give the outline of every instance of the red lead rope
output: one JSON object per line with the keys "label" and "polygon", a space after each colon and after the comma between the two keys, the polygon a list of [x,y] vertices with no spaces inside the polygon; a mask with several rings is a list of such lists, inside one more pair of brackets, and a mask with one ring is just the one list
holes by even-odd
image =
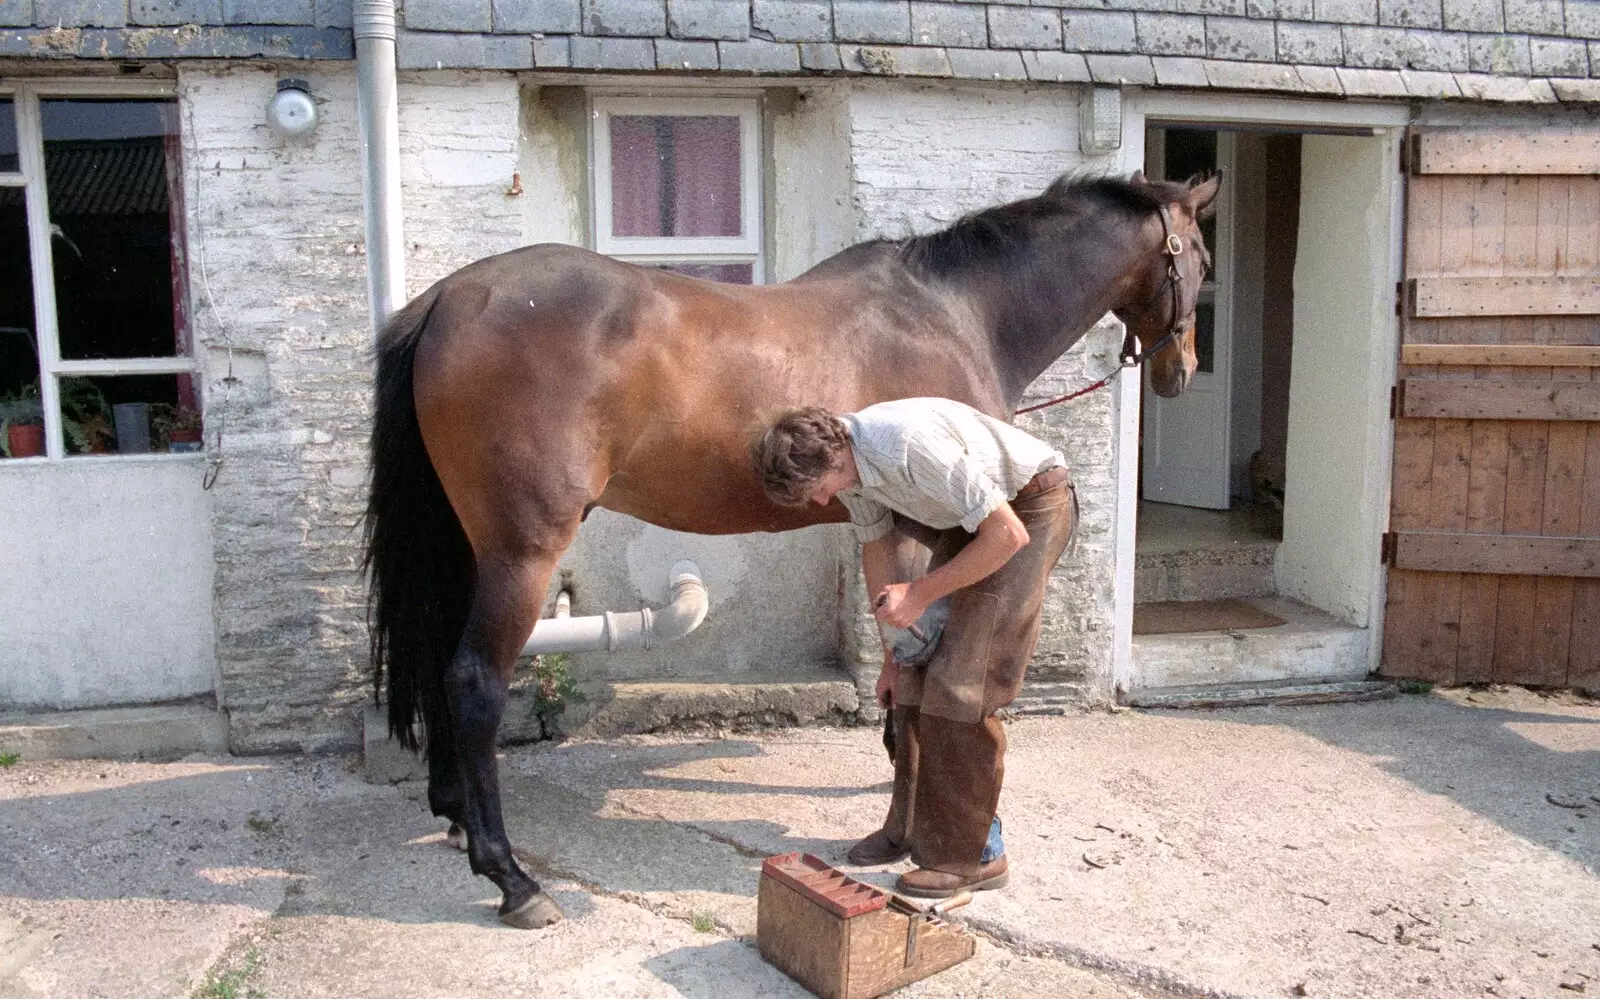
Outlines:
{"label": "red lead rope", "polygon": [[1103,378],[1086,387],[1068,395],[1016,410],[1014,416],[1046,408],[1078,398],[1108,385],[1122,370],[1120,366]]}

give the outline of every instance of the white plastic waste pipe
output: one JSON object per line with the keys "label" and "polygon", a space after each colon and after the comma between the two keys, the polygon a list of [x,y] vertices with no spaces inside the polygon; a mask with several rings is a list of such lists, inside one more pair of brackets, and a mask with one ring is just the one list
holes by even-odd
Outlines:
{"label": "white plastic waste pipe", "polygon": [[558,596],[554,618],[539,619],[523,650],[524,654],[651,648],[683,637],[696,629],[705,619],[709,606],[709,593],[693,560],[681,560],[673,565],[669,574],[670,600],[667,606],[659,610],[644,608],[636,612],[570,617],[570,596],[563,590]]}

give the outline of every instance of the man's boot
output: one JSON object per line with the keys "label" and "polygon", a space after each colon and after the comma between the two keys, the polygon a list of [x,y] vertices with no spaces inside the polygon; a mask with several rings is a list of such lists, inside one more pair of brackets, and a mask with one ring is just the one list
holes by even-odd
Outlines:
{"label": "man's boot", "polygon": [[881,866],[896,862],[910,855],[909,834],[918,766],[918,753],[916,731],[918,709],[914,707],[897,707],[892,710],[896,749],[893,791],[889,811],[882,827],[856,843],[847,854],[848,862],[856,866]]}

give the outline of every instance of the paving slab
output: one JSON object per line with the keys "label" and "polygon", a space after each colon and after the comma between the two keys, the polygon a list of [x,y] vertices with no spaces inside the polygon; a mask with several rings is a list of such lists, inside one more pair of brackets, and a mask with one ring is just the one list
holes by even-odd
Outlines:
{"label": "paving slab", "polygon": [[[418,781],[367,783],[357,758],[187,758],[173,763],[20,760],[0,776],[0,996],[586,996],[806,996],[759,957],[752,942],[759,859],[799,848],[839,864],[850,841],[879,824],[887,803],[889,769],[875,730],[819,728],[712,736],[653,736],[513,748],[502,759],[508,826],[519,853],[570,916],[551,929],[520,933],[497,924],[495,890],[446,845]],[[1314,707],[1070,715],[1012,721],[1003,814],[1013,870],[1012,882],[956,914],[981,939],[975,958],[900,995],[1147,999],[1164,995],[1418,997],[1569,995],[1600,990],[1600,706],[1577,699],[1499,690],[1402,697],[1388,702]],[[858,874],[885,886],[903,866]]]}

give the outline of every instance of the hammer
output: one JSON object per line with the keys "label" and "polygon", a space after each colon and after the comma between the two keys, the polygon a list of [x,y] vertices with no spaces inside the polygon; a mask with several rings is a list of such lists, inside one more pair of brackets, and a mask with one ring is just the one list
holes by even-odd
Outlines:
{"label": "hammer", "polygon": [[971,902],[974,894],[970,891],[962,891],[954,895],[925,907],[920,907],[896,895],[891,898],[892,907],[908,912],[909,916],[905,949],[904,967],[913,967],[916,958],[919,932],[920,927],[923,922],[932,920],[954,909]]}

